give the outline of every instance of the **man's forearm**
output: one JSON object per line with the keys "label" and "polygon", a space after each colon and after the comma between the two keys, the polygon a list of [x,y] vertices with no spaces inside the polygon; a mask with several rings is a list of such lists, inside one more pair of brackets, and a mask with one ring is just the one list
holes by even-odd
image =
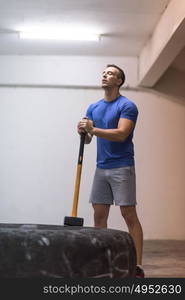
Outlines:
{"label": "man's forearm", "polygon": [[128,133],[125,132],[125,133],[121,130],[117,128],[115,129],[102,129],[94,127],[93,127],[91,131],[90,130],[90,134],[92,134],[98,137],[100,137],[106,139],[110,141],[114,141],[121,142],[125,140],[127,138],[128,134]]}
{"label": "man's forearm", "polygon": [[109,141],[122,142],[127,138],[132,131],[134,127],[134,123],[130,120],[129,119],[121,118],[118,123],[118,127],[113,129],[103,129],[92,126],[94,125],[92,121],[93,120],[86,119],[82,119],[84,120],[80,121],[79,128],[81,128],[92,135],[109,140]]}

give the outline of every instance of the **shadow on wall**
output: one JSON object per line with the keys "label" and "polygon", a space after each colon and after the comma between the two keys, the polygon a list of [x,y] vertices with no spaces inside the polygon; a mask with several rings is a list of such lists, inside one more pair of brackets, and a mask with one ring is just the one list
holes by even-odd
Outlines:
{"label": "shadow on wall", "polygon": [[168,96],[170,96],[170,99],[179,104],[184,105],[185,105],[185,83],[184,85],[185,79],[185,72],[178,70],[172,67],[170,67],[160,79],[153,88],[155,91],[159,92]]}

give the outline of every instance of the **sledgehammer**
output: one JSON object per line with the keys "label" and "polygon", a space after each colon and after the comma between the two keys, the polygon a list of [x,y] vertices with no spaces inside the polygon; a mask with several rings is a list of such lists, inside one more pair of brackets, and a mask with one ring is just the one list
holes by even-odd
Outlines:
{"label": "sledgehammer", "polygon": [[81,179],[81,175],[83,159],[84,148],[85,140],[86,133],[81,133],[80,138],[80,145],[78,159],[76,176],[74,193],[73,198],[73,205],[72,209],[71,216],[65,216],[64,221],[64,225],[69,226],[83,226],[83,218],[77,217],[78,202],[79,196],[80,185]]}

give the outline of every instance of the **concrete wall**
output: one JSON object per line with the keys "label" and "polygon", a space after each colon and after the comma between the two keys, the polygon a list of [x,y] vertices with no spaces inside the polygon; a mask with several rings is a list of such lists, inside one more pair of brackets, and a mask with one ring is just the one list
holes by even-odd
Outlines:
{"label": "concrete wall", "polygon": [[56,86],[95,87],[99,86],[102,72],[107,64],[113,63],[118,65],[126,71],[126,79],[125,86],[137,86],[137,57],[95,57],[86,56],[88,57],[80,56],[5,56],[0,56],[0,85],[33,85]]}
{"label": "concrete wall", "polygon": [[[0,62],[5,65],[0,71],[0,179],[0,222],[16,223],[63,224],[63,218],[71,212],[74,185],[79,145],[79,138],[76,132],[76,125],[79,119],[84,116],[88,105],[103,96],[103,91],[98,88],[100,74],[107,63],[117,63],[126,69],[127,79],[127,85],[131,87],[121,92],[133,100],[139,108],[139,117],[134,137],[136,162],[137,182],[137,209],[143,227],[145,239],[180,239],[185,238],[185,223],[184,219],[185,203],[185,191],[184,187],[185,169],[185,142],[184,138],[185,114],[185,104],[176,102],[174,98],[147,90],[137,90],[135,86],[137,75],[137,60],[133,58],[120,58],[114,59],[106,58],[90,59],[89,64],[83,64],[85,58],[79,58],[72,59],[71,64],[66,64],[66,58],[52,57],[48,66],[48,59],[41,57],[1,57]],[[85,146],[78,214],[85,219],[85,226],[93,226],[93,212],[88,200],[95,167],[96,151],[96,143],[95,138],[91,144]],[[119,207],[112,207],[109,220],[109,227],[126,230],[126,227],[120,215]],[[83,65],[80,69],[76,67],[79,62]],[[61,65],[55,62],[60,61],[65,63]],[[27,65],[28,60],[33,61]],[[69,70],[73,72],[70,77]]]}

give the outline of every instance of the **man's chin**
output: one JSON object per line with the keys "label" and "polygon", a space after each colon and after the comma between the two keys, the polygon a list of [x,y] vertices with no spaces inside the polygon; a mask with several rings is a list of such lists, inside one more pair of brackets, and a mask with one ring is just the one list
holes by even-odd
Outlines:
{"label": "man's chin", "polygon": [[108,85],[106,83],[102,83],[101,87],[104,88],[108,88]]}

